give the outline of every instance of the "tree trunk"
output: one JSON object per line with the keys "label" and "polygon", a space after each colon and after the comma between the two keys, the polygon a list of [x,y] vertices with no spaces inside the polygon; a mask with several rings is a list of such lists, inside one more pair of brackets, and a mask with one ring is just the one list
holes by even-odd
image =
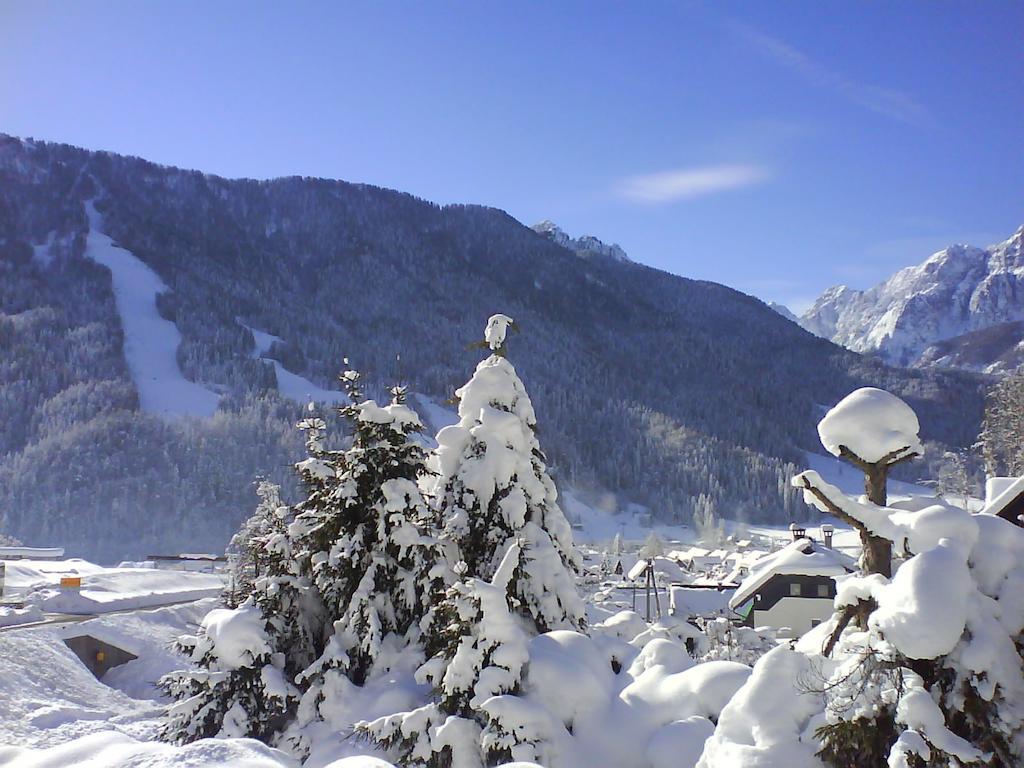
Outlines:
{"label": "tree trunk", "polygon": [[[863,560],[864,570],[868,573],[879,573],[890,579],[892,575],[892,543],[887,539],[870,534],[867,530],[862,530],[860,535],[863,549]],[[879,462],[867,466],[865,473],[865,493],[870,502],[879,506],[887,506],[887,476],[891,465]]]}

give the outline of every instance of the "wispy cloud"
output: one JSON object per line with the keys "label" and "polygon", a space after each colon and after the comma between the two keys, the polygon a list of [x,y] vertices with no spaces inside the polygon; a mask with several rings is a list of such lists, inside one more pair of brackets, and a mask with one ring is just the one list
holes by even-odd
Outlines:
{"label": "wispy cloud", "polygon": [[782,40],[740,22],[730,21],[727,26],[762,54],[792,71],[813,85],[832,90],[856,105],[897,121],[913,125],[923,125],[931,122],[931,117],[926,107],[911,96],[898,90],[857,81],[819,62]]}
{"label": "wispy cloud", "polygon": [[639,203],[661,203],[675,200],[696,198],[724,191],[752,186],[767,181],[771,174],[761,166],[736,164],[671,170],[626,178],[619,183],[617,189],[620,196]]}

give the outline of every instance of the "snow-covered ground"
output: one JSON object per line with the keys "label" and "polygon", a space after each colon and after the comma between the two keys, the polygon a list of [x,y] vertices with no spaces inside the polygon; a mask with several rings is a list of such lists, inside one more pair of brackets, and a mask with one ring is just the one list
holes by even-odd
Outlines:
{"label": "snow-covered ground", "polygon": [[[153,684],[161,675],[188,664],[170,645],[179,634],[192,633],[216,601],[208,600],[188,605],[102,617],[63,628],[34,628],[4,633],[0,638],[0,765],[22,768],[144,768],[191,766],[198,768],[298,768],[295,758],[248,739],[203,740],[182,748],[154,741],[165,702]],[[626,613],[594,629],[593,637],[563,630],[533,639],[529,648],[531,663],[526,704],[553,723],[572,722],[573,732],[561,730],[559,765],[574,768],[602,765],[665,768],[694,765],[721,709],[749,677],[749,667],[725,660],[699,665],[685,652],[668,627],[652,630],[635,614]],[[391,764],[366,754],[369,744],[345,738],[353,720],[407,705],[395,697],[413,695],[422,688],[411,681],[412,665],[401,665],[385,678],[356,690],[335,708],[340,723],[333,723],[307,763],[315,768],[388,768]],[[136,654],[139,658],[115,668],[98,681],[65,645],[65,638],[86,633]],[[624,668],[616,673],[610,660],[615,658]]]}
{"label": "snow-covered ground", "polygon": [[102,218],[91,202],[86,205],[90,226],[86,247],[86,256],[111,270],[115,300],[124,333],[124,354],[138,392],[142,409],[165,417],[192,416],[211,416],[217,408],[219,395],[183,377],[175,356],[182,337],[175,324],[161,317],[156,306],[156,296],[169,289],[154,271],[129,251],[116,245],[110,237],[102,232]]}
{"label": "snow-covered ground", "polygon": [[[166,766],[229,766],[240,768],[290,768],[298,764],[284,754],[251,740],[208,740],[183,748],[153,741],[165,702],[153,684],[161,675],[181,667],[184,661],[170,645],[179,634],[192,633],[215,601],[207,600],[186,605],[99,618],[61,628],[31,628],[0,634],[0,764],[9,768],[136,768]],[[96,679],[64,643],[65,638],[88,634],[138,655],[137,659],[109,671],[101,681]]]}
{"label": "snow-covered ground", "polygon": [[[223,590],[223,580],[217,574],[129,567],[106,568],[84,560],[72,559],[59,561],[41,561],[19,560],[6,561],[6,579],[3,596],[6,600],[15,599],[47,613],[92,614],[121,610],[150,607],[214,596]],[[61,589],[60,582],[63,577],[81,577],[81,589]]]}

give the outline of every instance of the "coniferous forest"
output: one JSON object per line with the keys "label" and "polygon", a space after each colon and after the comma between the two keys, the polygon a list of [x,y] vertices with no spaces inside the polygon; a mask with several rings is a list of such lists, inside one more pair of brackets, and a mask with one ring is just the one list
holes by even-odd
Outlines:
{"label": "coniferous forest", "polygon": [[[902,396],[920,413],[934,452],[970,444],[978,431],[982,403],[980,378],[958,373],[893,369],[814,337],[749,296],[717,284],[690,280],[627,261],[568,250],[495,209],[476,206],[439,206],[396,191],[324,179],[232,180],[159,166],[140,159],[27,140],[0,138],[0,532],[32,544],[64,544],[70,553],[108,560],[142,556],[154,550],[221,550],[252,505],[259,477],[278,483],[289,500],[298,490],[288,468],[301,453],[302,437],[294,428],[304,404],[278,396],[273,361],[323,387],[334,388],[345,357],[362,371],[368,396],[382,398],[393,382],[440,403],[450,398],[473,362],[465,347],[494,306],[504,307],[531,336],[517,363],[533,394],[555,483],[612,493],[618,505],[644,504],[656,519],[687,522],[697,510],[746,521],[783,521],[812,514],[785,481],[817,443],[813,427],[823,410],[858,385],[878,385]],[[185,377],[221,395],[214,417],[166,419],[143,411],[124,357],[123,335],[107,269],[85,257],[89,200],[102,216],[106,233],[156,272],[169,289],[157,298],[158,309],[181,333],[177,361]],[[261,360],[251,328],[277,337]]]}

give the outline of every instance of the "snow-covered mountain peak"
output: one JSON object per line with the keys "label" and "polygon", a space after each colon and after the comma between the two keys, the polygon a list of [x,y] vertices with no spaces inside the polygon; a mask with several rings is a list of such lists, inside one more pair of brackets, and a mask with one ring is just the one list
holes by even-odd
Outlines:
{"label": "snow-covered mountain peak", "polygon": [[586,256],[595,254],[624,262],[630,261],[624,250],[617,244],[607,244],[592,235],[584,235],[578,238],[572,238],[563,230],[550,220],[545,220],[531,227],[534,231],[546,237],[559,245],[574,251],[579,255]]}
{"label": "snow-covered mountain peak", "polygon": [[[838,286],[828,289],[801,318],[801,323],[812,332],[860,352],[877,352],[889,361],[901,365],[940,364],[954,366],[956,339],[965,335],[1024,319],[1024,230],[1023,226],[1007,240],[987,248],[963,244],[952,245],[931,255],[920,264],[904,268],[882,283],[864,291]],[[979,363],[976,349],[971,351],[969,368],[989,369],[1007,351],[992,348],[993,359]],[[999,338],[1017,343],[1021,341],[1002,333]],[[933,348],[940,343],[944,344],[941,354]]]}

